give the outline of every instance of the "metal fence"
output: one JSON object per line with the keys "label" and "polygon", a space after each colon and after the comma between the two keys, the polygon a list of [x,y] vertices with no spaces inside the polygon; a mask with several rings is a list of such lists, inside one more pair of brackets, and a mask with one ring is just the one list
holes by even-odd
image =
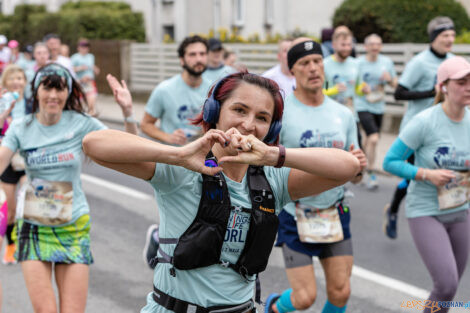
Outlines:
{"label": "metal fence", "polygon": [[[158,83],[172,76],[181,72],[180,60],[177,56],[177,44],[167,44],[153,45],[144,43],[132,43],[130,49],[130,78],[132,91],[143,92],[151,92]],[[226,48],[233,51],[237,54],[239,63],[243,64],[252,72],[260,74],[273,66],[277,63],[277,50],[278,46],[275,44],[225,44]],[[429,46],[428,44],[421,44],[406,43],[402,44],[384,44],[382,54],[391,58],[394,63],[398,75],[401,75],[406,63],[415,55]],[[393,97],[393,89],[387,88],[386,103],[386,115],[400,117],[404,114],[405,102],[396,101]],[[453,52],[466,57],[470,57],[470,45],[453,45]],[[356,49],[358,55],[362,55],[366,52],[362,44],[357,44]],[[383,125],[387,128],[396,128],[396,126],[387,125]],[[387,120],[383,122],[390,125],[393,121]]]}

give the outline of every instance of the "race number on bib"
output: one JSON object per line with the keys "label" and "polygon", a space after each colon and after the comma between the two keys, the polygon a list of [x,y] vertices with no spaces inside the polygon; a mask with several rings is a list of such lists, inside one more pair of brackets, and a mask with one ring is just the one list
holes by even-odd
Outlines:
{"label": "race number on bib", "polygon": [[468,201],[470,201],[470,172],[454,172],[456,177],[444,186],[438,187],[438,195],[439,209],[442,210],[451,209],[460,206],[464,204]]}
{"label": "race number on bib", "polygon": [[73,188],[71,182],[64,182],[48,181],[40,179],[35,179],[27,184],[24,190],[24,200],[20,202],[23,206],[23,218],[30,220],[35,221],[44,225],[60,225],[72,221],[73,195]]}
{"label": "race number on bib", "polygon": [[340,241],[344,239],[342,226],[336,205],[326,209],[320,209],[312,207],[296,202],[296,216],[298,233],[301,242],[308,243],[331,243]]}

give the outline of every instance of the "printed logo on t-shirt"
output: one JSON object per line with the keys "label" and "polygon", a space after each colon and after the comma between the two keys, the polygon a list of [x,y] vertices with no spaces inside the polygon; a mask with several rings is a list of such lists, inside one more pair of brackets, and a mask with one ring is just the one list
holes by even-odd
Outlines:
{"label": "printed logo on t-shirt", "polygon": [[68,162],[75,160],[75,156],[74,156],[73,152],[63,149],[64,148],[58,149],[46,149],[43,148],[39,149],[31,149],[25,151],[25,161],[28,166],[42,166],[50,164],[54,164],[54,167],[60,166],[63,167]]}
{"label": "printed logo on t-shirt", "polygon": [[224,252],[235,253],[241,253],[244,246],[245,240],[248,232],[250,220],[250,214],[243,212],[232,212],[227,226],[225,237],[223,243],[230,244],[223,247]]}
{"label": "printed logo on t-shirt", "polygon": [[470,169],[470,153],[467,151],[459,150],[454,147],[443,146],[437,148],[435,153],[433,159],[436,165],[440,168],[452,169],[461,170],[466,170]]}
{"label": "printed logo on t-shirt", "polygon": [[334,131],[322,133],[318,130],[306,130],[301,136],[299,143],[300,147],[315,147],[336,148],[343,149],[345,145],[344,141],[337,139],[339,135],[339,131]]}
{"label": "printed logo on t-shirt", "polygon": [[183,122],[188,122],[188,119],[191,119],[195,117],[200,111],[200,110],[190,105],[183,105],[179,107],[177,111],[177,115],[180,121]]}

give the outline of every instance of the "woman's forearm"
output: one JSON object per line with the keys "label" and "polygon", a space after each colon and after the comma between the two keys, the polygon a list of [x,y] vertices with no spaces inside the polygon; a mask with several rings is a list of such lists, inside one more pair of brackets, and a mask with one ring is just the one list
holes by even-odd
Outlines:
{"label": "woman's forearm", "polygon": [[322,148],[293,148],[286,151],[286,158],[284,166],[298,169],[308,173],[340,181],[350,181],[360,170],[359,160],[350,153],[340,149]]}
{"label": "woman's forearm", "polygon": [[178,154],[178,148],[171,146],[162,144],[137,136],[120,131],[107,129],[92,132],[86,135],[83,140],[83,150],[87,155],[96,160],[113,163],[128,163],[151,162],[173,164],[177,164],[179,159]]}

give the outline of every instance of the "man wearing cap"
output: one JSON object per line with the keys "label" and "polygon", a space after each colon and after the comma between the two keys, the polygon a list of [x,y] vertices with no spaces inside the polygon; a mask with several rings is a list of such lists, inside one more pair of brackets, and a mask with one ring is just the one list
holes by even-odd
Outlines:
{"label": "man wearing cap", "polygon": [[2,73],[4,68],[9,64],[11,56],[11,49],[6,46],[8,41],[5,35],[0,35],[0,74]]}
{"label": "man wearing cap", "polygon": [[261,75],[267,78],[274,80],[279,86],[282,91],[284,98],[291,94],[295,88],[295,77],[291,73],[288,67],[287,60],[287,53],[292,43],[293,39],[289,38],[285,38],[279,41],[278,48],[277,58],[279,63]]}
{"label": "man wearing cap", "polygon": [[207,67],[205,71],[202,75],[203,78],[207,80],[212,84],[213,84],[220,79],[232,73],[236,72],[236,70],[230,66],[224,64],[224,49],[220,40],[216,38],[210,38],[208,42],[209,47],[208,50],[207,63]]}
{"label": "man wearing cap", "polygon": [[[411,118],[433,104],[433,99],[435,95],[436,75],[438,66],[446,59],[455,56],[450,52],[454,42],[456,34],[453,21],[448,17],[439,16],[431,20],[427,26],[427,30],[430,41],[430,47],[413,57],[407,64],[400,78],[394,95],[397,100],[408,100],[408,105],[400,126],[400,131],[404,128]],[[394,239],[397,237],[397,215],[401,201],[405,197],[409,181],[403,180],[396,188],[391,204],[387,204],[384,209],[384,218],[383,229],[385,233],[389,238]],[[412,155],[408,161],[414,164],[414,156]]]}
{"label": "man wearing cap", "polygon": [[[279,216],[278,240],[275,245],[282,247],[287,276],[292,288],[284,291],[280,294],[271,294],[266,301],[265,313],[281,313],[308,309],[315,301],[317,288],[312,260],[313,255],[318,257],[325,273],[328,299],[321,313],[344,313],[350,293],[350,278],[353,262],[351,235],[349,227],[350,209],[343,201],[344,195],[344,187],[340,186],[315,196],[303,198],[285,206]],[[296,80],[297,87],[285,100],[285,108],[283,118],[283,125],[280,136],[281,143],[286,147],[293,148],[314,147],[343,149],[350,152],[357,157],[363,170],[367,163],[364,153],[358,148],[356,123],[352,111],[323,94],[323,86],[325,78],[321,45],[308,38],[297,38],[293,43],[287,54],[289,68]],[[358,174],[353,183],[359,182],[362,175]]]}
{"label": "man wearing cap", "polygon": [[48,34],[43,38],[43,42],[46,43],[50,53],[50,58],[51,62],[57,63],[67,68],[74,78],[76,78],[76,74],[73,68],[70,58],[60,55],[61,41],[60,37],[56,34]]}

